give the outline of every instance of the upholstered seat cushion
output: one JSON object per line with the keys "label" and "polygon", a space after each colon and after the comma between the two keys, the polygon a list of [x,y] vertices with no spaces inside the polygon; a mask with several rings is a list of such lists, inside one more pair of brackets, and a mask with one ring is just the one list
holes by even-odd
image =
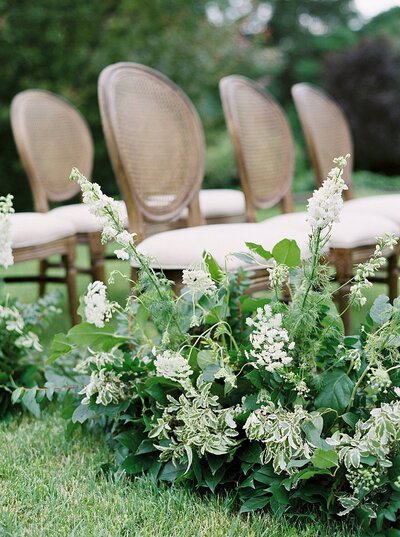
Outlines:
{"label": "upholstered seat cushion", "polygon": [[70,222],[47,213],[28,213],[15,213],[10,216],[11,226],[11,231],[12,249],[18,248],[35,246],[75,235],[75,228]]}
{"label": "upholstered seat cushion", "polygon": [[389,194],[383,195],[370,196],[347,201],[344,205],[346,213],[348,211],[366,212],[369,215],[380,215],[392,219],[397,223],[400,231],[400,194]]}
{"label": "upholstered seat cushion", "polygon": [[[61,206],[54,209],[48,213],[68,221],[75,227],[75,233],[87,233],[101,231],[102,227],[97,218],[89,212],[88,207],[82,203],[77,204],[73,204]],[[126,206],[122,200],[118,202],[124,219],[124,226],[128,223]]]}
{"label": "upholstered seat cushion", "polygon": [[[376,237],[382,236],[386,233],[390,233],[399,234],[399,226],[394,220],[375,214],[367,214],[364,212],[344,209],[340,217],[340,222],[334,224],[330,244],[330,248],[343,248],[348,249],[365,246],[376,243]],[[284,214],[268,219],[260,223],[260,225],[270,225],[272,221],[279,228],[284,229],[293,227],[303,234],[308,235],[310,228],[306,220],[307,212],[292,213]]]}
{"label": "upholstered seat cushion", "polygon": [[245,198],[242,191],[230,189],[205,189],[200,191],[199,195],[199,199],[201,211],[204,218],[208,218],[228,216],[237,216],[245,214]]}
{"label": "upholstered seat cushion", "polygon": [[232,270],[242,266],[250,266],[251,264],[228,254],[243,252],[249,252],[245,244],[248,241],[260,244],[266,249],[270,249],[283,238],[296,239],[304,254],[307,250],[307,235],[293,228],[277,226],[273,222],[264,225],[247,223],[210,225],[187,228],[164,232],[151,236],[139,244],[138,250],[143,253],[153,258],[153,267],[162,269],[177,270],[186,268],[201,262],[204,250],[213,255],[219,264]]}

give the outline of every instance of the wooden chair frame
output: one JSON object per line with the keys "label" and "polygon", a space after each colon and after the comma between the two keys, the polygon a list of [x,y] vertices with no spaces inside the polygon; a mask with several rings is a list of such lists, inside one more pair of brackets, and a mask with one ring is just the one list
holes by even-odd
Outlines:
{"label": "wooden chair frame", "polygon": [[[292,212],[293,208],[291,192],[292,177],[294,168],[294,143],[290,128],[283,111],[273,98],[267,94],[260,85],[244,77],[234,75],[223,78],[220,82],[220,92],[227,124],[234,147],[236,160],[240,177],[246,197],[246,202],[248,206],[248,216],[251,221],[255,221],[256,209],[273,206],[280,202],[283,212]],[[257,202],[252,191],[252,178],[247,169],[240,132],[240,124],[235,96],[235,92],[240,85],[253,92],[257,97],[261,96],[266,104],[270,107],[273,115],[282,117],[282,129],[286,134],[287,151],[285,151],[285,158],[289,164],[287,168],[289,176],[284,177],[284,181],[280,195]],[[375,244],[361,247],[348,249],[342,248],[332,248],[327,259],[335,267],[336,273],[335,277],[340,286],[337,295],[339,308],[343,313],[343,320],[347,333],[350,328],[350,313],[348,309],[348,296],[349,288],[346,284],[353,275],[353,266],[368,259],[374,252]],[[384,278],[379,280],[388,284],[390,297],[394,298],[397,294],[397,264],[399,248],[392,252],[387,252],[389,272]]]}
{"label": "wooden chair frame", "polygon": [[[49,211],[49,202],[59,202],[69,200],[80,192],[79,185],[68,181],[68,175],[65,179],[65,183],[53,189],[48,188],[40,175],[36,164],[34,151],[30,150],[32,133],[28,128],[25,113],[26,106],[34,106],[38,100],[47,101],[57,107],[61,113],[67,115],[74,122],[83,142],[84,154],[82,158],[85,162],[83,172],[89,179],[92,173],[94,150],[92,138],[89,128],[85,119],[75,107],[64,98],[44,90],[27,90],[15,95],[11,107],[11,124],[17,149],[29,181],[36,211],[41,213]],[[104,270],[104,248],[100,240],[101,232],[92,232],[88,233],[77,233],[77,242],[89,246],[91,268],[79,268],[78,272],[91,274],[93,280],[99,280],[104,281],[105,277]],[[40,293],[44,293],[47,269],[53,266],[43,257],[40,262]],[[71,168],[78,163],[71,162]]]}
{"label": "wooden chair frame", "polygon": [[65,270],[65,277],[50,276],[43,274],[28,276],[4,276],[5,282],[39,282],[39,284],[48,283],[66,283],[68,292],[70,316],[73,324],[77,324],[79,320],[77,312],[78,304],[77,295],[75,257],[76,251],[76,240],[75,236],[55,240],[47,243],[13,249],[13,255],[15,263],[27,261],[38,260],[41,262],[50,256],[57,255],[61,255],[62,264]]}
{"label": "wooden chair frame", "polygon": [[[199,192],[204,174],[204,162],[205,146],[203,129],[197,113],[191,101],[181,89],[160,73],[146,66],[129,62],[122,62],[106,67],[100,74],[98,86],[98,93],[101,116],[104,133],[110,157],[116,178],[127,207],[130,231],[135,232],[139,241],[156,231],[171,229],[183,226],[177,220],[184,209],[188,208],[187,226],[192,226],[205,224],[199,207]],[[115,87],[125,77],[139,77],[144,80],[156,83],[164,87],[171,97],[175,98],[178,106],[185,110],[188,121],[192,123],[192,140],[193,150],[197,155],[198,165],[194,175],[187,184],[183,195],[177,204],[172,203],[171,207],[151,210],[145,206],[139,196],[136,183],[138,179],[129,169],[121,153],[119,146],[121,142],[117,135],[118,117],[116,102],[118,97]],[[153,230],[148,226],[150,222],[154,226]],[[159,177],[154,179],[159,182]]]}

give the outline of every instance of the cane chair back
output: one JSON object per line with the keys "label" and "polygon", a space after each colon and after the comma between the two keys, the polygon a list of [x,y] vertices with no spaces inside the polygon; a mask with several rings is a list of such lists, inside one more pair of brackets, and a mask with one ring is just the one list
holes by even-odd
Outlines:
{"label": "cane chair back", "polygon": [[184,208],[189,207],[189,225],[203,224],[199,208],[198,195],[204,173],[204,156],[205,150],[203,129],[197,113],[188,97],[167,78],[155,70],[139,64],[123,62],[108,66],[102,72],[99,79],[99,99],[101,115],[106,141],[116,177],[127,206],[130,226],[141,237],[144,233],[144,222],[171,222],[179,216]]}
{"label": "cane chair back", "polygon": [[316,180],[318,188],[332,167],[332,161],[334,157],[350,154],[350,158],[342,176],[350,189],[344,193],[346,199],[351,198],[351,180],[353,161],[353,146],[351,132],[345,116],[339,105],[321,89],[308,83],[301,83],[293,86],[292,93],[304,134]]}
{"label": "cane chair back", "polygon": [[291,131],[284,113],[272,97],[264,91],[261,85],[242,76],[233,75],[223,78],[220,82],[220,93],[228,129],[233,143],[238,170],[243,190],[246,196],[247,216],[250,221],[256,221],[256,209],[272,207],[281,201],[285,212],[292,210],[291,195],[291,188],[294,165],[294,146]]}
{"label": "cane chair back", "polygon": [[47,91],[41,90],[26,90],[16,95],[12,101],[11,110],[11,124],[17,148],[29,180],[36,210],[41,213],[49,210],[49,202],[61,202],[72,198],[80,192],[80,186],[68,180],[72,167],[78,167],[86,177],[91,177],[94,150],[91,134],[85,120],[74,106],[64,99]]}

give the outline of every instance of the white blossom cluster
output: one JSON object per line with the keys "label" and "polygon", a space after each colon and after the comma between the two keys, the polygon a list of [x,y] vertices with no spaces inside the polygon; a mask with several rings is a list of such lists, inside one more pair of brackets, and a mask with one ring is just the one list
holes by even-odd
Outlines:
{"label": "white blossom cluster", "polygon": [[186,358],[182,356],[179,352],[173,352],[169,350],[166,350],[161,353],[157,353],[156,349],[153,349],[153,353],[156,357],[154,363],[156,367],[157,376],[159,376],[176,381],[180,381],[189,377],[193,372]]}
{"label": "white blossom cluster", "polygon": [[88,405],[92,396],[97,395],[95,402],[102,405],[106,406],[112,403],[115,404],[127,399],[132,394],[132,388],[130,384],[122,380],[123,374],[103,368],[92,372],[90,378],[90,382],[78,393],[85,396],[80,403],[83,405]]}
{"label": "white blossom cluster", "polygon": [[343,157],[334,158],[334,162],[337,166],[331,170],[320,188],[314,191],[313,196],[309,199],[307,208],[308,214],[307,220],[312,229],[322,229],[327,227],[331,227],[334,222],[339,222],[339,218],[343,205],[342,192],[348,188],[342,177],[344,168],[347,164],[347,160],[351,155],[347,155]]}
{"label": "white blossom cluster", "polygon": [[182,279],[184,286],[188,288],[189,292],[193,295],[211,295],[217,290],[216,286],[208,272],[202,269],[198,268],[192,268],[183,270]]}
{"label": "white blossom cluster", "polygon": [[292,362],[292,357],[287,353],[295,347],[294,342],[289,342],[289,338],[287,330],[282,327],[282,314],[273,314],[271,308],[268,304],[263,307],[257,309],[256,319],[247,318],[246,322],[248,326],[253,327],[253,331],[250,335],[250,341],[252,345],[252,349],[246,352],[246,357],[250,360],[255,362],[253,366],[263,368],[270,372],[284,367]]}
{"label": "white blossom cluster", "polygon": [[387,393],[387,390],[392,384],[389,373],[385,368],[378,364],[378,367],[372,368],[368,375],[368,384],[372,389],[380,392]]}
{"label": "white blossom cluster", "polygon": [[105,243],[111,241],[117,242],[122,247],[114,251],[116,256],[121,259],[126,260],[130,259],[133,249],[136,234],[125,231],[122,212],[118,202],[103,193],[99,185],[91,182],[74,167],[71,172],[70,179],[78,183],[81,188],[83,201],[88,207],[90,212],[97,217],[103,229],[102,234],[102,241]]}
{"label": "white blossom cluster", "polygon": [[103,368],[108,365],[112,365],[116,364],[121,365],[122,363],[122,355],[117,354],[117,350],[115,348],[108,352],[94,352],[89,348],[90,356],[82,360],[76,365],[75,370],[80,373],[88,373],[94,368],[99,370]]}
{"label": "white blossom cluster", "polygon": [[275,261],[272,266],[268,268],[269,278],[270,284],[272,288],[278,289],[282,287],[289,279],[289,267],[283,264],[277,264]]}
{"label": "white blossom cluster", "polygon": [[386,260],[383,254],[383,250],[388,248],[392,250],[397,244],[398,240],[393,234],[387,234],[382,237],[376,239],[378,243],[372,256],[367,262],[357,265],[354,277],[353,278],[353,285],[351,286],[349,296],[350,304],[361,306],[365,305],[367,300],[364,294],[366,289],[372,286],[372,283],[367,279],[384,266]]}
{"label": "white blossom cluster", "polygon": [[11,307],[0,305],[0,321],[5,322],[5,327],[8,332],[13,332],[19,335],[14,342],[15,346],[19,348],[33,349],[39,352],[42,350],[42,346],[40,345],[38,335],[30,331],[24,333],[24,329],[26,329],[24,320],[19,310],[14,306]]}
{"label": "white blossom cluster", "polygon": [[14,213],[12,200],[14,196],[10,195],[4,196],[0,196],[0,266],[7,268],[13,264],[14,260],[13,261],[11,238],[11,227],[10,214]]}
{"label": "white blossom cluster", "polygon": [[300,464],[296,464],[302,461],[311,459],[315,448],[305,437],[302,427],[305,422],[314,422],[318,418],[322,425],[322,417],[316,413],[310,414],[300,405],[295,406],[293,412],[288,411],[280,406],[275,406],[271,401],[267,406],[263,406],[250,414],[244,426],[247,437],[251,440],[259,441],[263,444],[262,463],[266,464],[271,461],[275,472],[279,474],[284,471],[289,474],[294,474],[299,471]]}
{"label": "white blossom cluster", "polygon": [[104,326],[105,322],[109,322],[116,305],[108,300],[106,294],[107,287],[102,281],[96,281],[88,284],[87,292],[83,299],[84,303],[84,311],[87,322],[100,328]]}

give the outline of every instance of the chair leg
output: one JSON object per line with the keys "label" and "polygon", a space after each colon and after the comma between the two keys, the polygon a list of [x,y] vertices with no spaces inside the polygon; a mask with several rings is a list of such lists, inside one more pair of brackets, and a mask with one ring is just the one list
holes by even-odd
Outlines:
{"label": "chair leg", "polygon": [[388,258],[388,266],[387,268],[388,272],[387,277],[387,281],[389,289],[389,297],[391,302],[398,297],[398,285],[400,272],[398,264],[399,262],[399,256],[397,250],[393,255]]}
{"label": "chair leg", "polygon": [[46,283],[45,279],[47,271],[48,265],[48,261],[45,259],[39,261],[39,275],[41,279],[39,281],[39,296],[42,297],[44,296],[46,288]]}
{"label": "chair leg", "polygon": [[333,251],[334,257],[334,263],[336,271],[336,279],[339,285],[339,288],[336,293],[336,297],[337,299],[339,312],[341,313],[346,335],[350,333],[351,325],[351,319],[349,305],[349,300],[348,296],[350,291],[350,286],[349,281],[352,277],[353,271],[353,263],[351,250],[337,249]]}
{"label": "chair leg", "polygon": [[105,270],[104,265],[105,251],[104,246],[101,241],[101,232],[95,232],[93,233],[88,233],[88,240],[90,256],[91,270],[92,277],[93,281],[98,280],[105,282]]}
{"label": "chair leg", "polygon": [[74,325],[79,323],[79,320],[77,312],[78,306],[77,292],[76,279],[76,275],[77,271],[75,265],[75,258],[76,254],[75,245],[75,238],[69,240],[67,253],[62,256],[62,262],[65,268],[66,274],[66,279],[69,302],[70,315],[72,324]]}

